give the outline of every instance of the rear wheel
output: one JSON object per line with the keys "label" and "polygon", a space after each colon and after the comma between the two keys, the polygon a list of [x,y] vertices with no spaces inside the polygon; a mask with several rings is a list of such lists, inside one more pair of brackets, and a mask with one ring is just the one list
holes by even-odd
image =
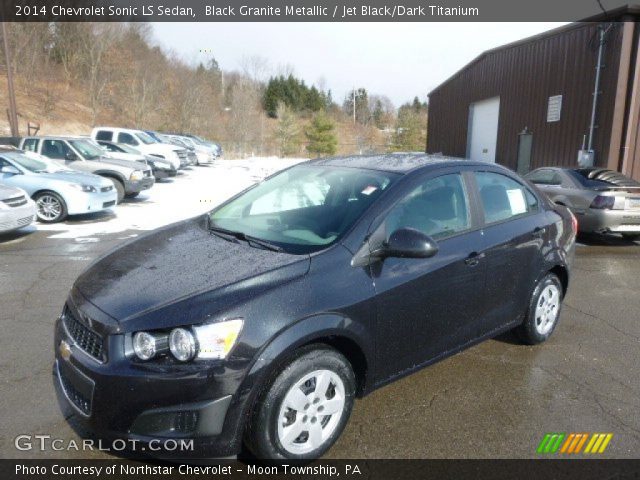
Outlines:
{"label": "rear wheel", "polygon": [[259,458],[268,459],[302,459],[319,457],[329,449],[341,434],[349,418],[353,405],[356,386],[355,376],[348,360],[340,353],[328,347],[315,346],[301,350],[273,381],[266,392],[257,403],[257,407],[250,422],[245,441],[250,450]]}
{"label": "rear wheel", "polygon": [[53,223],[63,221],[67,216],[67,207],[63,198],[55,192],[42,192],[33,197],[36,204],[36,213],[39,221],[45,223]]}
{"label": "rear wheel", "polygon": [[558,277],[554,273],[549,273],[539,281],[533,292],[525,320],[516,330],[519,337],[526,343],[532,345],[544,342],[550,337],[556,326],[560,314],[561,304],[563,297],[563,287]]}
{"label": "rear wheel", "polygon": [[125,191],[124,184],[120,181],[112,177],[104,177],[107,178],[112,182],[117,193],[117,199],[116,203],[119,204],[122,202],[125,197]]}

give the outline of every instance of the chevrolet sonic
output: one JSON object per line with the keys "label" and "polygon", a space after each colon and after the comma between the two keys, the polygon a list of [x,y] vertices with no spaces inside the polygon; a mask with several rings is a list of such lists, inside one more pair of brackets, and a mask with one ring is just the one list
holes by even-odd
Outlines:
{"label": "chevrolet sonic", "polygon": [[577,222],[567,208],[553,204],[518,175],[498,165],[417,154],[318,159],[294,166],[251,187],[205,215],[160,228],[122,246],[101,257],[76,280],[55,328],[55,382],[63,408],[73,411],[77,420],[100,438],[130,438],[142,443],[160,439],[193,439],[193,451],[180,453],[184,458],[236,455],[244,445],[259,458],[284,459],[313,458],[322,455],[342,433],[357,397],[502,332],[514,329],[525,344],[537,344],[547,340],[556,327],[574,253]]}

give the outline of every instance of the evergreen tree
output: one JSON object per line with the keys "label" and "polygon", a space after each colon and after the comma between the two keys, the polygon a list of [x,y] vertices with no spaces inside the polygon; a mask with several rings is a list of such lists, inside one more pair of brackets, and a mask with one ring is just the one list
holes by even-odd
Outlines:
{"label": "evergreen tree", "polygon": [[334,132],[334,125],[331,119],[322,111],[315,115],[310,125],[305,130],[305,135],[308,141],[307,150],[310,154],[314,154],[318,157],[322,155],[330,155],[335,154],[337,147],[337,139]]}

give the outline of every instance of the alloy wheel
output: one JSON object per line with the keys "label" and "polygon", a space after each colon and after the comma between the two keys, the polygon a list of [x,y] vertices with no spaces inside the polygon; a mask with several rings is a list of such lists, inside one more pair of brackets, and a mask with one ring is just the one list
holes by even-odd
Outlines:
{"label": "alloy wheel", "polygon": [[555,285],[547,285],[540,294],[536,307],[535,314],[535,328],[540,335],[545,335],[553,328],[558,316],[560,305],[560,293],[559,288]]}
{"label": "alloy wheel", "polygon": [[39,218],[45,221],[49,221],[50,222],[55,220],[61,216],[63,209],[62,205],[58,199],[52,195],[45,194],[40,196],[39,196],[36,202],[37,208],[37,213]]}
{"label": "alloy wheel", "polygon": [[278,438],[283,448],[290,453],[298,455],[304,455],[319,448],[332,436],[339,424],[344,411],[345,403],[345,388],[342,379],[335,373],[329,370],[317,370],[306,375],[292,386],[285,395],[278,417]]}

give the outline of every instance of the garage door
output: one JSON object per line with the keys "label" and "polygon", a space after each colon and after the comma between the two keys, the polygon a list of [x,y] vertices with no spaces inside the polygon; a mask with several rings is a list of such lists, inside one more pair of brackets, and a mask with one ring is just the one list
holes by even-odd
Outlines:
{"label": "garage door", "polygon": [[496,97],[473,103],[469,107],[469,122],[468,133],[467,156],[469,159],[491,162],[496,162],[496,150],[500,101],[499,97]]}

